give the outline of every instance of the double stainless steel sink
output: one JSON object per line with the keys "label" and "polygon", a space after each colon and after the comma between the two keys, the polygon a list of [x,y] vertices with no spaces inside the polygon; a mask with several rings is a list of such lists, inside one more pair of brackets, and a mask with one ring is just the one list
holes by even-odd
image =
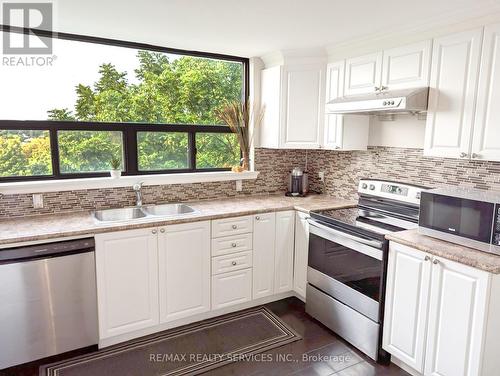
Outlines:
{"label": "double stainless steel sink", "polygon": [[93,212],[92,215],[98,223],[103,223],[120,222],[137,220],[151,218],[175,218],[195,214],[199,212],[186,204],[175,203],[170,204],[166,204],[150,205],[138,207],[132,207],[113,209],[98,210]]}

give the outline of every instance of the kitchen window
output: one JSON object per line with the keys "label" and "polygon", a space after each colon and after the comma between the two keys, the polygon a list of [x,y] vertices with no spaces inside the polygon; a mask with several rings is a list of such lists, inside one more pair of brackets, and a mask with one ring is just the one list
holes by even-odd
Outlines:
{"label": "kitchen window", "polygon": [[[53,40],[53,60],[51,66],[5,66],[0,71],[0,81],[3,89],[0,96],[0,182],[110,176],[111,159],[120,159],[123,175],[163,174],[181,172],[225,171],[238,164],[240,159],[240,149],[236,138],[227,125],[221,123],[215,115],[215,111],[229,101],[248,100],[248,59],[231,56],[185,51],[143,44],[68,34],[37,31]],[[21,33],[27,31],[0,26],[0,33]]]}

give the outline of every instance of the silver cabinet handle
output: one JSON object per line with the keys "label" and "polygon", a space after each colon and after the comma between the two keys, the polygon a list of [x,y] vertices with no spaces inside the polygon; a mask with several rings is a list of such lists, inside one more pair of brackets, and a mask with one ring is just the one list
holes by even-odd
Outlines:
{"label": "silver cabinet handle", "polygon": [[427,255],[426,255],[424,259],[424,261],[430,261],[431,259],[431,257]]}
{"label": "silver cabinet handle", "polygon": [[380,87],[376,87],[375,85],[374,90],[376,92],[377,92],[381,90],[381,88]]}
{"label": "silver cabinet handle", "polygon": [[163,228],[161,228],[160,231],[161,233],[165,233],[165,229]]}
{"label": "silver cabinet handle", "polygon": [[466,158],[468,155],[468,153],[462,152],[460,154],[461,159],[462,158]]}
{"label": "silver cabinet handle", "polygon": [[157,234],[157,230],[155,228],[153,231],[152,229],[152,234]]}
{"label": "silver cabinet handle", "polygon": [[232,243],[231,245],[233,248],[237,246],[237,244],[236,243]]}
{"label": "silver cabinet handle", "polygon": [[473,159],[477,159],[481,158],[481,155],[476,153],[472,153],[472,157]]}
{"label": "silver cabinet handle", "polygon": [[256,220],[260,220],[260,216],[256,216],[255,218]]}
{"label": "silver cabinet handle", "polygon": [[435,265],[439,264],[439,260],[437,259],[433,259],[432,263],[433,261],[433,265],[434,263]]}
{"label": "silver cabinet handle", "polygon": [[237,225],[232,225],[232,229],[237,229]]}
{"label": "silver cabinet handle", "polygon": [[236,261],[232,261],[232,265],[234,266],[238,264],[237,263]]}

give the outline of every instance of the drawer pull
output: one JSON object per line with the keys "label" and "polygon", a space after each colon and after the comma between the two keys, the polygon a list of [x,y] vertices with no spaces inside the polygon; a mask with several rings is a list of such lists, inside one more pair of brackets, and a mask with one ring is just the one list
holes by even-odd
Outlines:
{"label": "drawer pull", "polygon": [[435,265],[439,263],[439,260],[435,259],[433,260],[433,264],[435,264]]}
{"label": "drawer pull", "polygon": [[237,262],[236,261],[232,261],[232,265],[235,266],[237,265]]}
{"label": "drawer pull", "polygon": [[156,229],[151,231],[153,235],[154,234],[157,234],[157,230]]}
{"label": "drawer pull", "polygon": [[256,216],[256,220],[260,220],[260,216]]}
{"label": "drawer pull", "polygon": [[232,229],[237,229],[237,225],[232,225]]}
{"label": "drawer pull", "polygon": [[237,244],[236,243],[232,243],[231,245],[233,248],[237,246]]}

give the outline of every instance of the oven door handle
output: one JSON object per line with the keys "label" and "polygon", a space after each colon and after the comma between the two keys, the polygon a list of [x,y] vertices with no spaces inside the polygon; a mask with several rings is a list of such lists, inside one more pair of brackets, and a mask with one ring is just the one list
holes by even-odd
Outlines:
{"label": "oven door handle", "polygon": [[[383,243],[379,241],[366,239],[336,230],[330,227],[321,224],[313,220],[308,220],[309,225],[316,228],[320,230],[320,233],[316,233],[314,229],[310,229],[311,232],[321,237],[325,237],[321,233],[322,232],[328,236],[327,239],[337,242],[340,244],[344,243],[348,240],[350,243],[354,242],[355,250],[362,253],[366,255],[377,259],[382,261],[383,255]],[[349,245],[343,244],[347,246]]]}

